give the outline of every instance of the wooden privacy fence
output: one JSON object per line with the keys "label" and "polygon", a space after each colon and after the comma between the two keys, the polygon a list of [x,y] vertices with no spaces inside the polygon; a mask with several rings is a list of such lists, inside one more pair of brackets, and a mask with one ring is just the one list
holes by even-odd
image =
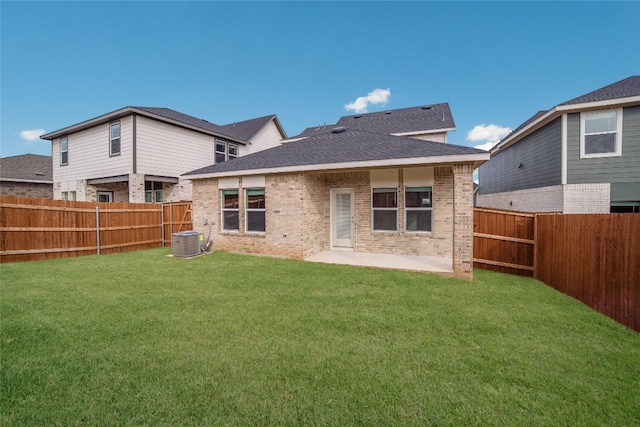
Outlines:
{"label": "wooden privacy fence", "polygon": [[474,212],[474,267],[514,274],[533,277],[635,330],[640,332],[640,215],[634,214],[527,214],[476,208]]}
{"label": "wooden privacy fence", "polygon": [[12,196],[0,196],[0,262],[11,262],[119,252],[157,247],[169,241],[173,232],[192,229],[191,218],[191,202],[161,205],[151,204],[80,202],[58,200],[27,198]]}

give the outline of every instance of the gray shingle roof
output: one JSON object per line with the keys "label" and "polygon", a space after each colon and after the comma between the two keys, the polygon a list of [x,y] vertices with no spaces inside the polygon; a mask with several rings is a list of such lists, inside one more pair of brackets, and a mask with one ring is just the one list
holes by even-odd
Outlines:
{"label": "gray shingle roof", "polygon": [[248,141],[270,121],[277,117],[274,115],[270,115],[262,117],[220,126],[221,131],[228,135],[244,141]]}
{"label": "gray shingle roof", "polygon": [[488,154],[484,151],[469,147],[426,141],[410,138],[370,132],[354,129],[348,129],[339,133],[333,133],[331,129],[326,128],[324,133],[300,140],[284,144],[280,146],[189,172],[184,176],[261,169],[281,168],[285,167],[360,162],[366,161],[475,154]]}
{"label": "gray shingle roof", "polygon": [[590,102],[604,101],[614,99],[631,97],[636,96],[640,96],[640,76],[632,76],[611,84],[560,104],[558,105],[569,105]]}
{"label": "gray shingle roof", "polygon": [[315,135],[322,133],[326,128],[331,129],[335,127],[345,127],[351,129],[357,129],[370,132],[390,134],[419,132],[423,131],[429,132],[456,128],[448,103],[442,103],[422,106],[345,116],[341,117],[337,123],[307,128],[300,134],[290,139]]}
{"label": "gray shingle roof", "polygon": [[206,120],[197,118],[168,108],[146,107],[131,107],[140,110],[145,111],[152,114],[196,127],[212,132],[233,137],[233,136],[225,131],[225,127],[209,122]]}
{"label": "gray shingle roof", "polygon": [[7,181],[14,180],[38,181],[47,182],[52,182],[52,158],[48,156],[29,154],[0,158],[0,178]]}

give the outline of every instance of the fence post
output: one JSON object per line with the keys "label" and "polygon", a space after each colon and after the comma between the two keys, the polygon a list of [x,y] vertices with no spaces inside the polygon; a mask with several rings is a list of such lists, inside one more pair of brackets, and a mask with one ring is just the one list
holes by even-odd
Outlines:
{"label": "fence post", "polygon": [[164,204],[161,204],[161,231],[162,247],[166,246],[165,245],[165,239],[164,220]]}
{"label": "fence post", "polygon": [[100,229],[99,212],[99,208],[100,207],[96,206],[96,229],[97,255],[100,255]]}
{"label": "fence post", "polygon": [[169,221],[170,223],[170,227],[169,234],[172,235],[173,233],[173,223],[172,218],[173,210],[172,203],[169,204],[170,210],[170,217]]}
{"label": "fence post", "polygon": [[538,239],[538,214],[534,214],[533,222],[534,232],[533,241],[534,239],[533,248],[533,278],[538,279],[538,252],[539,248]]}

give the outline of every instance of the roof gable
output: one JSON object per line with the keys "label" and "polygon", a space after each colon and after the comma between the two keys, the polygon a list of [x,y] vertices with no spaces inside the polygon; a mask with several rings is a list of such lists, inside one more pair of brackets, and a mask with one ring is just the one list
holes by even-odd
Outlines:
{"label": "roof gable", "polygon": [[558,105],[562,106],[585,103],[588,102],[595,102],[636,96],[640,96],[640,76],[632,76],[575,98]]}
{"label": "roof gable", "polygon": [[275,114],[266,116],[220,126],[221,130],[227,134],[235,137],[244,141],[249,141],[263,128],[271,121],[273,120],[284,139],[286,135]]}

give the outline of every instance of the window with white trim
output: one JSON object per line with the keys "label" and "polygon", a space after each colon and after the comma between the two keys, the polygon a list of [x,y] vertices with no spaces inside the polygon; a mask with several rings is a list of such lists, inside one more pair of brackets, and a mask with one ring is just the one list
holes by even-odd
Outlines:
{"label": "window with white trim", "polygon": [[216,140],[215,145],[215,163],[220,163],[238,157],[239,147],[237,144],[227,142],[219,140]]}
{"label": "window with white trim", "polygon": [[76,201],[76,191],[66,191],[62,192],[62,199],[65,200]]}
{"label": "window with white trim", "polygon": [[238,189],[226,189],[221,191],[221,222],[223,231],[239,231],[239,193]]}
{"label": "window with white trim", "polygon": [[372,229],[375,231],[397,231],[397,188],[372,188]]}
{"label": "window with white trim", "polygon": [[61,137],[60,140],[60,165],[68,165],[68,141],[67,137]]}
{"label": "window with white trim", "polygon": [[110,156],[115,156],[120,154],[120,145],[121,147],[120,140],[121,142],[120,133],[120,121],[109,124],[110,132],[109,142],[110,150]]}
{"label": "window with white trim", "polygon": [[247,188],[245,191],[246,198],[245,199],[245,214],[246,232],[265,232],[266,225],[265,216],[265,188]]}
{"label": "window with white trim", "polygon": [[432,193],[432,187],[405,187],[405,230],[408,232],[433,232],[433,216]]}
{"label": "window with white trim", "polygon": [[620,156],[622,152],[622,109],[602,111],[588,113],[581,113],[581,157],[597,157]]}

